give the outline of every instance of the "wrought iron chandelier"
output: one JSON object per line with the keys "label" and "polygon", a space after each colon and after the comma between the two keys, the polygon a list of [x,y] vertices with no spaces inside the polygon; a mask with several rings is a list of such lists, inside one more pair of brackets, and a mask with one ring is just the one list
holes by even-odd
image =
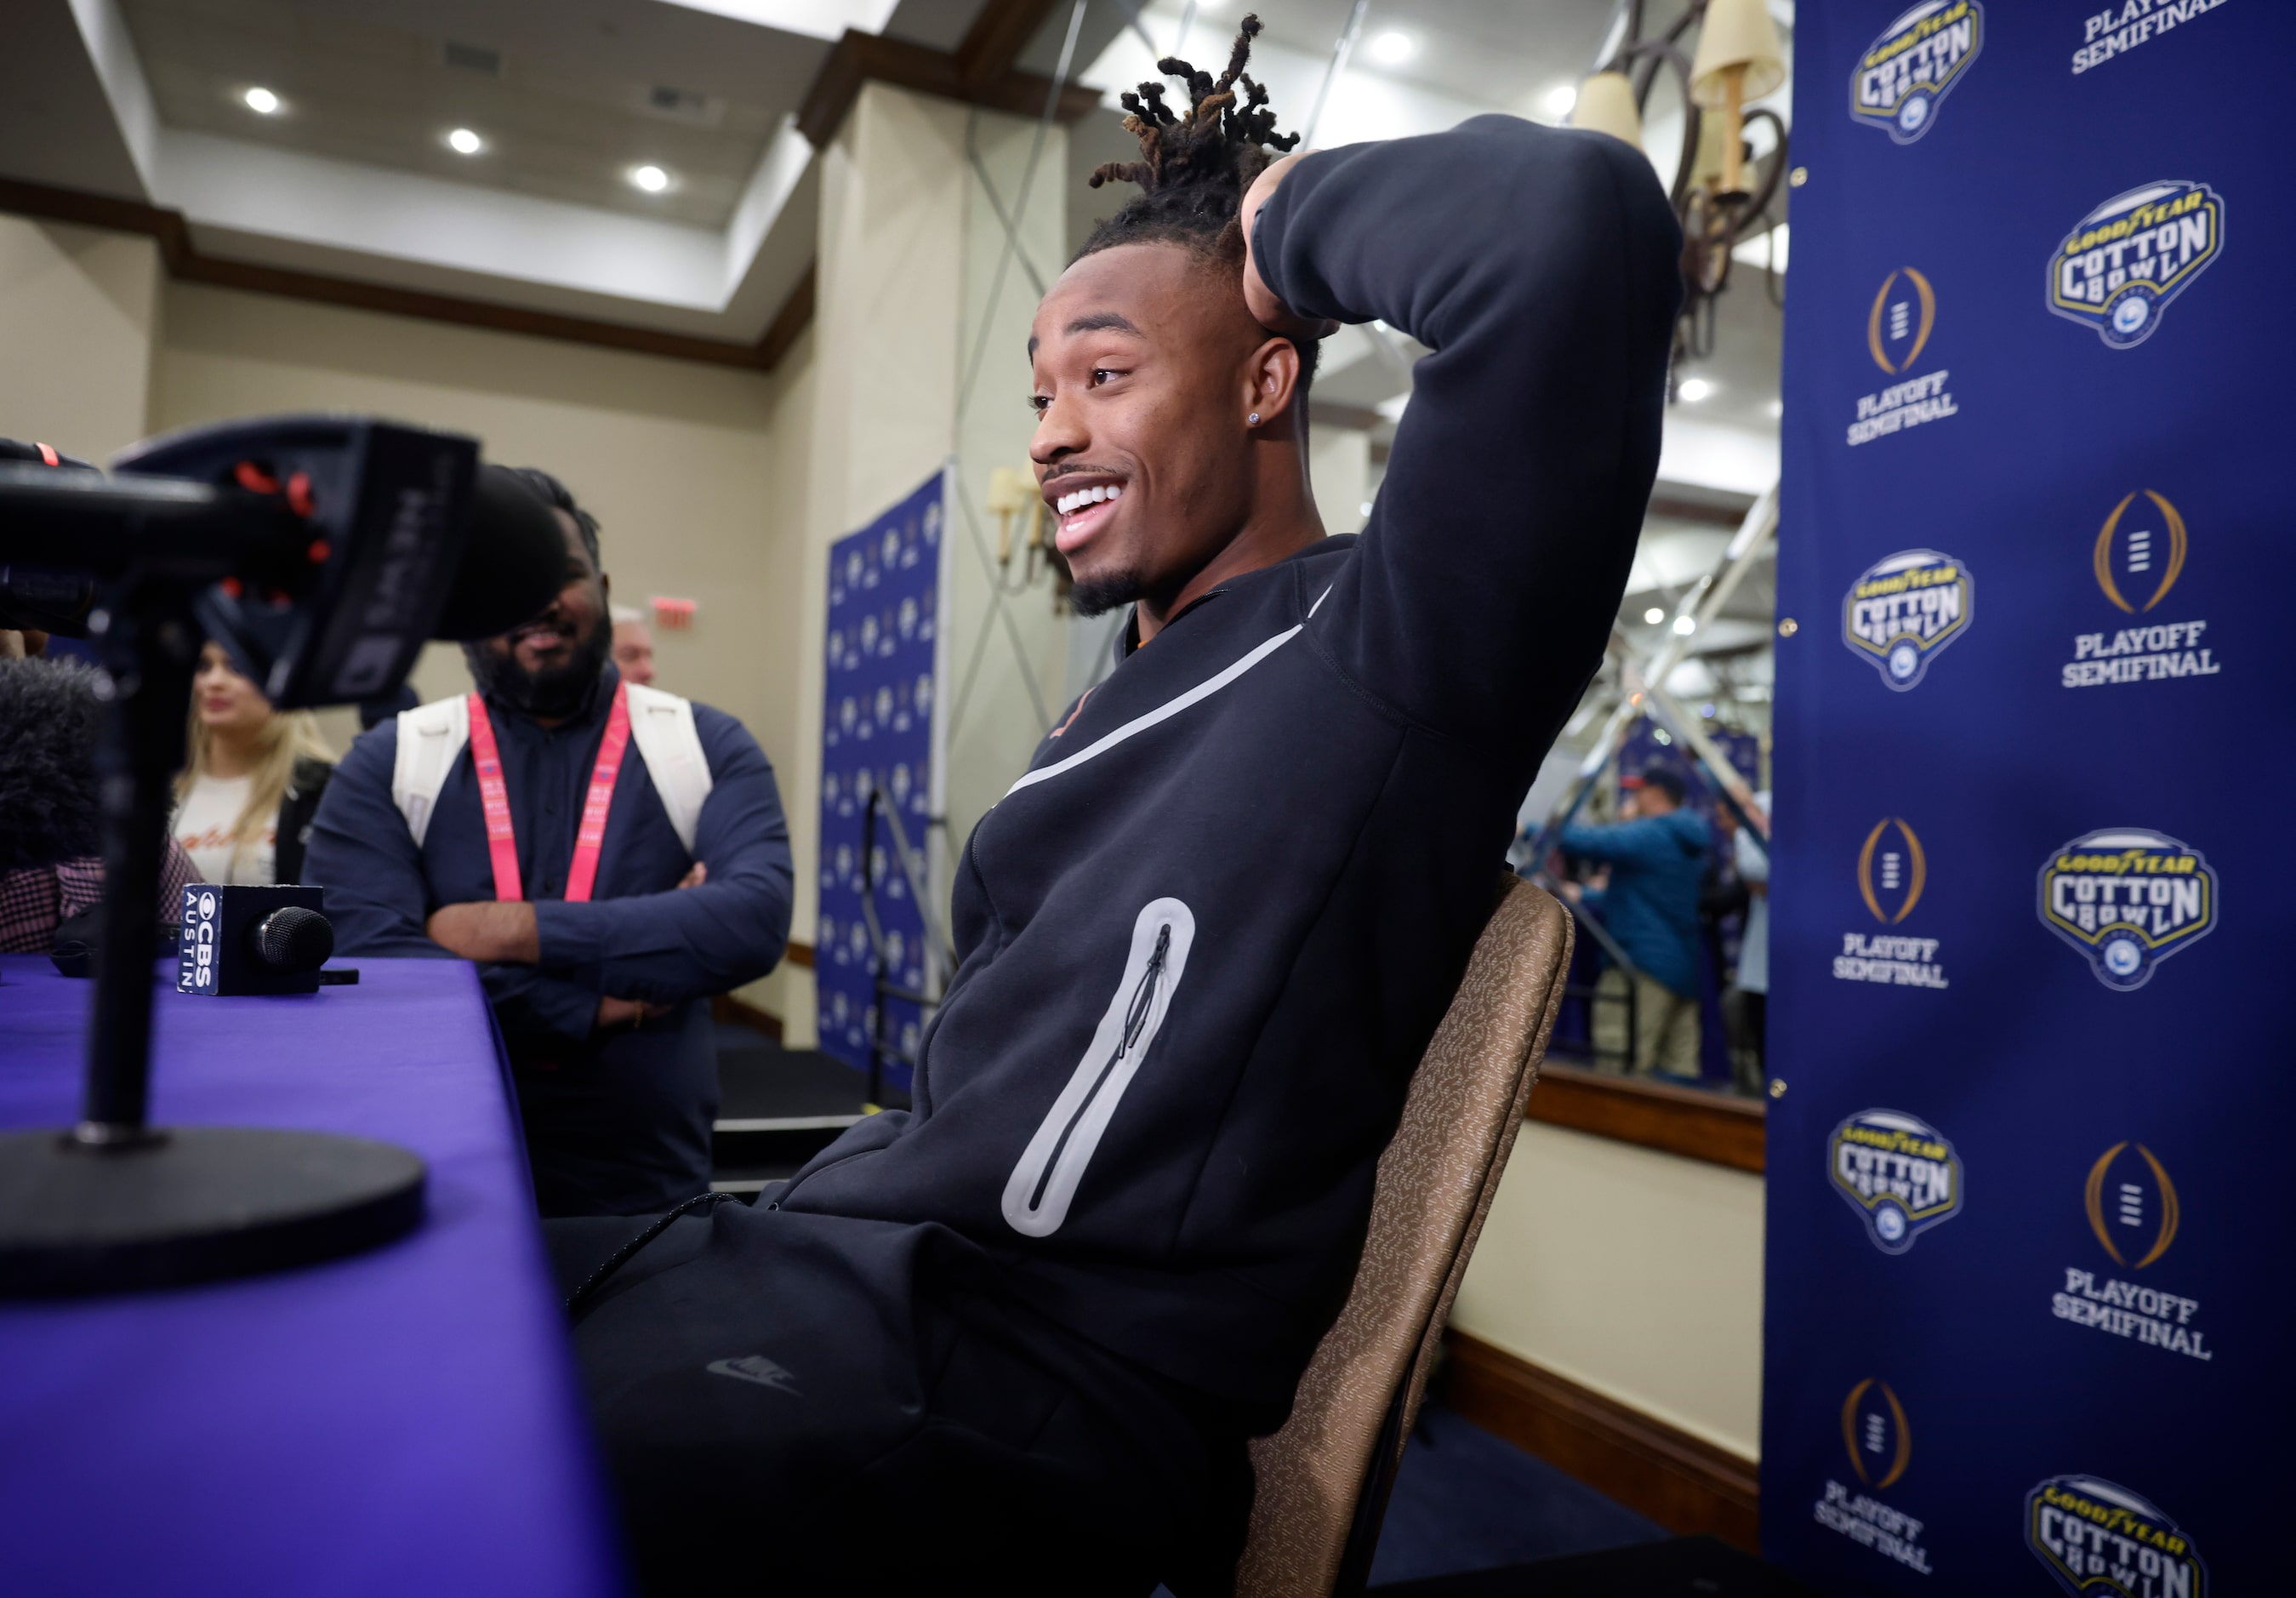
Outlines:
{"label": "wrought iron chandelier", "polygon": [[[1734,250],[1766,215],[1788,169],[1788,130],[1784,119],[1766,107],[1747,111],[1747,103],[1769,94],[1784,83],[1786,70],[1780,37],[1762,0],[1693,0],[1662,34],[1644,37],[1645,0],[1620,0],[1619,14],[1595,73],[1581,86],[1571,115],[1572,125],[1608,133],[1643,149],[1643,115],[1655,81],[1669,70],[1679,82],[1684,107],[1682,145],[1670,195],[1684,232],[1684,308],[1676,335],[1676,364],[1713,352],[1715,300],[1727,287]],[[1746,139],[1751,125],[1767,120],[1775,135],[1773,149],[1757,160]],[[1696,29],[1695,52],[1685,58],[1683,41]]]}

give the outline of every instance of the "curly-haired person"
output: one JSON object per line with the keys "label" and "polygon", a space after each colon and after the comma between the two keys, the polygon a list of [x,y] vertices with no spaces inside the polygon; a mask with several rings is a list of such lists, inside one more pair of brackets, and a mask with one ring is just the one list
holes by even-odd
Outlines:
{"label": "curly-haired person", "polygon": [[[1037,474],[1084,606],[1132,606],[1108,678],[1074,705],[964,849],[954,892],[959,968],[924,1044],[912,1110],[867,1118],[816,1158],[770,1205],[682,1217],[584,1294],[576,1339],[644,1577],[663,1591],[1143,1594],[1228,1591],[1250,1503],[1246,1439],[1274,1430],[1353,1278],[1381,1152],[1489,910],[1520,797],[1598,663],[1622,592],[1659,450],[1664,367],[1678,293],[1677,225],[1649,164],[1624,143],[1492,115],[1436,136],[1291,156],[1244,66],[1253,19],[1221,77],[1164,60],[1190,95],[1182,111],[1153,83],[1125,100],[1143,158],[1098,173],[1144,190],[1093,235],[1038,307],[1030,340]],[[1307,391],[1318,336],[1376,317],[1427,345],[1378,499],[1360,537],[1324,537],[1308,487]],[[573,1280],[632,1236],[558,1222],[553,1248]]]}

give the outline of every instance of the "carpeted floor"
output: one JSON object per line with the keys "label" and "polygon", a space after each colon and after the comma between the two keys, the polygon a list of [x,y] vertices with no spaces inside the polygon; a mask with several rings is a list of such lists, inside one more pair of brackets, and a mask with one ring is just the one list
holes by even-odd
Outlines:
{"label": "carpeted floor", "polygon": [[1441,1407],[1430,1405],[1408,1446],[1389,1507],[1372,1573],[1372,1586],[1505,1566],[1664,1539],[1669,1535],[1661,1527]]}

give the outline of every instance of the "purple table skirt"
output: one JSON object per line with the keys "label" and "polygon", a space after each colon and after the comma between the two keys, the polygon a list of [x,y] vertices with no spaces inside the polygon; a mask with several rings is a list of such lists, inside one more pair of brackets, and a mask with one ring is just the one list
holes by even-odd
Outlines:
{"label": "purple table skirt", "polygon": [[[157,992],[153,1107],[158,1124],[274,1126],[338,1132],[401,1143],[429,1163],[428,1216],[415,1233],[381,1249],[314,1268],[201,1287],[58,1303],[0,1303],[0,1594],[448,1594],[583,1597],[624,1590],[611,1512],[536,1224],[506,1079],[473,968],[456,961],[363,960],[363,984],[291,999],[213,999]],[[63,1125],[76,1118],[90,983],[64,980],[41,958],[0,956],[0,1129]]]}

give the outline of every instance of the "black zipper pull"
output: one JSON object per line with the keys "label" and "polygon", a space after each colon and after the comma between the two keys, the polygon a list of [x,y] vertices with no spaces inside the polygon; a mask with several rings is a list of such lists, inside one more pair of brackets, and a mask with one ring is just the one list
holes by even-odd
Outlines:
{"label": "black zipper pull", "polygon": [[1167,961],[1170,940],[1170,927],[1168,923],[1162,927],[1128,1010],[1119,1058],[1129,1050],[1137,1040],[1152,1006],[1152,1001]]}

